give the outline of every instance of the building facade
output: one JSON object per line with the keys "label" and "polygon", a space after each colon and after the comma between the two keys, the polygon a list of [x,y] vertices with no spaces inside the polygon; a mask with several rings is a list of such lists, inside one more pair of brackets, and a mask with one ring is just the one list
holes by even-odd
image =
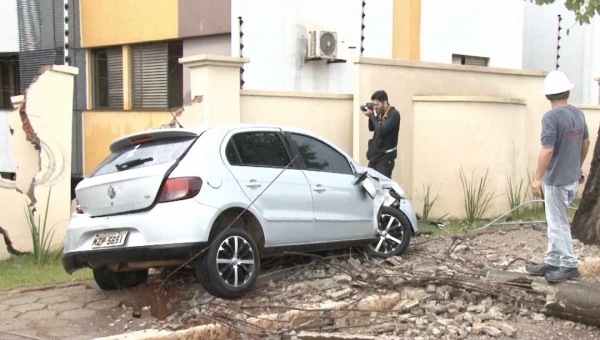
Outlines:
{"label": "building facade", "polygon": [[[600,23],[597,17],[591,25],[573,27],[573,19],[562,4],[542,7],[517,0],[454,0],[296,0],[69,0],[70,33],[69,37],[70,65],[80,68],[75,88],[72,171],[75,179],[88,175],[106,155],[108,143],[124,134],[159,126],[187,101],[191,100],[189,71],[178,62],[180,58],[200,54],[242,56],[252,61],[243,67],[241,87],[250,90],[309,92],[340,94],[354,93],[354,60],[358,57],[407,60],[447,64],[475,65],[498,68],[547,71],[556,68],[557,14],[564,16],[559,65],[577,85],[571,98],[575,103],[596,104],[600,95],[596,78],[600,76]],[[9,8],[1,13],[0,70],[3,91],[0,103],[10,109],[10,96],[24,92],[42,64],[63,64],[63,0],[7,0]],[[336,55],[334,60],[310,58],[310,31],[335,32]]]}
{"label": "building facade", "polygon": [[[594,17],[591,23],[583,26],[576,23],[574,14],[568,11],[561,2],[550,5],[540,6],[529,3],[524,3],[525,28],[523,38],[523,68],[531,70],[551,70],[557,67],[568,74],[571,81],[576,85],[571,94],[571,100],[576,103],[587,104],[599,104],[599,85],[595,78],[600,77],[600,16]],[[559,15],[561,16],[560,25],[560,49],[558,49],[559,23]]]}
{"label": "building facade", "polygon": [[[352,60],[361,55],[361,37],[364,57],[410,60],[440,63],[455,63],[520,69],[522,64],[523,5],[521,0],[496,1],[492,0],[459,0],[450,2],[442,0],[329,0],[293,0],[289,1],[265,0],[254,1],[232,0],[232,55],[239,55],[239,36],[240,26],[236,19],[242,17],[243,48],[241,53],[252,61],[244,70],[244,89],[340,93],[352,93],[353,68]],[[337,34],[338,50],[337,58],[346,61],[341,63],[322,60],[307,60],[308,31],[332,31]],[[364,12],[364,30],[362,28]]]}
{"label": "building facade", "polygon": [[[364,57],[409,60],[435,63],[472,65],[499,68],[548,71],[556,68],[558,36],[558,15],[562,16],[560,59],[559,68],[569,74],[576,86],[571,98],[574,103],[597,104],[600,91],[595,78],[600,76],[600,18],[595,17],[591,24],[582,26],[574,24],[574,17],[561,2],[548,6],[540,6],[518,0],[457,0],[453,1],[435,0],[339,0],[292,0],[283,2],[275,0],[232,0],[232,55],[237,56],[241,54],[252,61],[244,70],[244,89],[313,92],[350,93],[353,74],[352,60],[360,55],[361,37]],[[347,61],[307,60],[308,31],[331,31],[337,34],[338,58]],[[243,34],[241,50],[239,38],[240,29]],[[240,16],[243,22],[241,26],[237,23]]]}
{"label": "building facade", "polygon": [[179,63],[179,58],[199,54],[231,55],[231,4],[229,0],[102,0],[81,0],[82,46],[87,52],[89,78],[87,84],[88,102],[83,116],[84,156],[84,175],[89,175],[98,164],[106,157],[109,143],[121,136],[132,132],[158,127],[185,103],[190,100],[190,72]]}

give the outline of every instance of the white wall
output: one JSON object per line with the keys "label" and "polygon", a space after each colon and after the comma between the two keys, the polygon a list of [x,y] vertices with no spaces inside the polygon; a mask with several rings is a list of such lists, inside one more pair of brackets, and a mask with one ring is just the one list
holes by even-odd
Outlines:
{"label": "white wall", "polygon": [[491,58],[489,66],[494,67],[520,69],[522,65],[523,0],[422,0],[421,19],[421,61],[447,63],[452,63],[452,54],[458,54]]}
{"label": "white wall", "polygon": [[599,15],[594,17],[592,32],[592,47],[591,66],[592,82],[590,85],[590,104],[600,104],[600,88],[598,82],[594,79],[600,78],[600,19]]}
{"label": "white wall", "polygon": [[10,133],[10,127],[8,123],[8,117],[11,111],[6,111],[0,110],[0,172],[16,172],[16,161],[13,150],[12,136]]}
{"label": "white wall", "polygon": [[[183,41],[183,57],[185,57],[203,54],[224,55],[228,56],[231,55],[231,34],[220,34],[222,35],[207,36],[185,39]],[[190,69],[184,66],[183,75],[183,83],[184,103],[191,99],[190,80]]]}
{"label": "white wall", "polygon": [[593,82],[594,76],[600,75],[600,27],[598,17],[594,18],[594,24],[581,26],[576,23],[574,15],[565,8],[563,2],[541,6],[525,2],[524,21],[523,50],[523,69],[549,71],[556,68],[557,37],[558,31],[558,15],[562,15],[561,30],[559,69],[567,73],[571,81],[576,85],[571,94],[571,101],[576,104],[597,104],[598,92],[597,84]]}
{"label": "white wall", "polygon": [[19,52],[19,47],[18,23],[17,6],[17,0],[0,0],[0,53],[7,52]]}
{"label": "white wall", "polygon": [[[328,65],[325,61],[315,61],[305,62],[307,31],[315,29],[332,30],[338,32],[338,41],[344,41],[347,47],[355,46],[356,50],[348,50],[349,56],[357,56],[360,48],[360,40],[362,0],[232,0],[232,55],[239,56],[239,16],[243,17],[243,56],[252,60],[245,66],[244,79],[244,89],[312,92],[351,93],[353,89],[352,62]],[[393,0],[368,0],[365,9],[365,27],[364,56],[371,57],[392,58],[393,16]]]}

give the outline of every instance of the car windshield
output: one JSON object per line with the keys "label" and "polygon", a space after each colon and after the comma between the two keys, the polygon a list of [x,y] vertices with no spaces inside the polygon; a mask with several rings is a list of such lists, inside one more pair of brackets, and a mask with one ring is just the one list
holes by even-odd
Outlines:
{"label": "car windshield", "polygon": [[90,176],[93,177],[104,175],[120,171],[126,171],[133,169],[161,164],[173,161],[180,157],[188,148],[196,137],[173,137],[171,138],[165,138],[126,147],[119,150],[113,153],[102,162]]}

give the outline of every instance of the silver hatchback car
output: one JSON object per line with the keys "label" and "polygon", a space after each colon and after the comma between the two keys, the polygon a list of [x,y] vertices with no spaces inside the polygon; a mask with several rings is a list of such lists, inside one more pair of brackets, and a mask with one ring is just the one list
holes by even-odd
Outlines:
{"label": "silver hatchback car", "polygon": [[[162,129],[143,132],[118,139],[110,145],[111,154],[89,177],[80,182],[76,189],[77,211],[73,214],[67,231],[63,259],[64,268],[69,273],[84,267],[92,268],[96,282],[104,290],[123,289],[146,281],[149,268],[160,268],[180,265],[204,250],[194,263],[197,278],[206,291],[218,297],[233,298],[241,296],[251,288],[258,276],[261,256],[288,251],[313,251],[360,245],[374,255],[391,256],[403,253],[417,229],[417,218],[412,206],[397,183],[355,162],[351,157],[331,143],[309,132],[291,128],[256,125],[236,125],[232,126],[204,126],[192,129]],[[357,178],[367,173],[377,176],[391,203],[380,208],[374,206],[373,199],[361,185],[357,185]]]}

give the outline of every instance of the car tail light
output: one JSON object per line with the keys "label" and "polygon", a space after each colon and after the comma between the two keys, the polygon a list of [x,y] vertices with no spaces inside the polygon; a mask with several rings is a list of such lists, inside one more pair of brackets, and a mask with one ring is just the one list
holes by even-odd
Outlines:
{"label": "car tail light", "polygon": [[75,205],[75,210],[77,214],[83,214],[84,212],[82,207],[76,198],[75,202],[76,206]]}
{"label": "car tail light", "polygon": [[140,135],[142,136],[137,136],[130,139],[131,143],[134,145],[148,142],[153,141],[153,137],[150,135]]}
{"label": "car tail light", "polygon": [[188,177],[186,178],[178,178],[168,179],[164,186],[159,198],[159,203],[170,202],[174,201],[187,199],[191,198],[195,196],[200,192],[202,185],[202,179],[195,177]]}

